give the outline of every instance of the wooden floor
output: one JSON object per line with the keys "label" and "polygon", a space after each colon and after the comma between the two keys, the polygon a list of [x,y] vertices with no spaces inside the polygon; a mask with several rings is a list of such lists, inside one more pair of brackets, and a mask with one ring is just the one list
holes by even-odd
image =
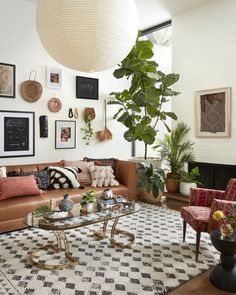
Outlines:
{"label": "wooden floor", "polygon": [[[182,285],[167,294],[170,295],[223,295],[236,294],[236,293],[233,293],[220,290],[214,287],[209,281],[209,275],[211,271],[212,270],[210,270],[201,274]],[[185,202],[177,201],[166,198],[165,200],[165,197],[161,204],[159,204],[160,206],[168,208],[179,211],[182,206],[186,206],[188,204]]]}

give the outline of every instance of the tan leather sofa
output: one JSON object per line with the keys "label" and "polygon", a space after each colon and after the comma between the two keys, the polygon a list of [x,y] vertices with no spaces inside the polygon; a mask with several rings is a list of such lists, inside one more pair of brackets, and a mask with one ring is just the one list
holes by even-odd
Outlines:
{"label": "tan leather sofa", "polygon": [[[1,233],[27,227],[24,223],[24,217],[29,213],[33,211],[34,209],[43,205],[50,205],[50,200],[54,199],[58,203],[62,199],[64,194],[68,194],[75,204],[81,200],[81,194],[92,189],[96,189],[97,198],[105,188],[103,187],[99,188],[94,188],[86,186],[84,189],[75,188],[54,190],[47,190],[44,194],[31,196],[23,196],[0,200],[0,233]],[[129,200],[135,200],[137,197],[137,184],[136,163],[129,161],[115,160],[115,176],[120,184],[118,187],[113,187],[111,188],[114,194],[123,196]],[[49,166],[58,166],[60,163],[42,163],[40,164],[7,166],[7,171],[37,171]]]}

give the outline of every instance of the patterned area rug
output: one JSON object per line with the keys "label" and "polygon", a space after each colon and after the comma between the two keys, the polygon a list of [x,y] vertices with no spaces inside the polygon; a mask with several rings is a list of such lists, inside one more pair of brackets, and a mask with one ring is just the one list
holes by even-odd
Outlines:
{"label": "patterned area rug", "polygon": [[81,264],[67,270],[42,270],[32,266],[28,260],[28,255],[32,249],[53,240],[53,234],[44,230],[34,229],[28,229],[0,235],[0,295],[27,294],[44,295],[48,294],[63,295],[163,295],[214,265],[219,261],[219,255],[213,247],[208,234],[203,234],[201,241],[201,246],[198,263],[195,262],[195,233],[188,227],[186,243],[182,243],[182,221],[179,212],[142,203],[142,208],[138,213],[121,218],[119,222],[119,228],[126,229],[136,234],[136,242],[132,249],[122,249],[112,246],[107,238],[98,242],[91,234],[93,230],[98,230],[99,224],[78,229],[67,231],[73,256],[79,257]]}

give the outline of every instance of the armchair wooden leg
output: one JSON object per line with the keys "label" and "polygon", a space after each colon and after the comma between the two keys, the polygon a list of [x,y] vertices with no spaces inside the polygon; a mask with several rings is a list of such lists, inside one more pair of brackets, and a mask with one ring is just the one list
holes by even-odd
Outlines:
{"label": "armchair wooden leg", "polygon": [[197,232],[196,235],[196,256],[195,260],[198,261],[198,256],[199,252],[200,242],[201,232]]}
{"label": "armchair wooden leg", "polygon": [[183,242],[185,242],[186,232],[186,226],[187,224],[185,220],[183,220]]}

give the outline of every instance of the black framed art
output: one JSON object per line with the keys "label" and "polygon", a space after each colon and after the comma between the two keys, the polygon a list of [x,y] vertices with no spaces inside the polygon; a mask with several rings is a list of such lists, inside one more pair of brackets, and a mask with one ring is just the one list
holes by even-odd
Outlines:
{"label": "black framed art", "polygon": [[15,65],[11,64],[4,63],[0,63],[0,97],[13,98],[15,98]]}
{"label": "black framed art", "polygon": [[17,157],[34,156],[35,152],[35,137],[34,133],[35,127],[35,112],[8,111],[2,110],[0,112],[0,129],[4,131],[0,133],[0,158],[13,157]]}
{"label": "black framed art", "polygon": [[91,78],[79,76],[76,76],[76,98],[87,99],[91,99],[98,100],[99,86],[99,80],[95,78]]}

